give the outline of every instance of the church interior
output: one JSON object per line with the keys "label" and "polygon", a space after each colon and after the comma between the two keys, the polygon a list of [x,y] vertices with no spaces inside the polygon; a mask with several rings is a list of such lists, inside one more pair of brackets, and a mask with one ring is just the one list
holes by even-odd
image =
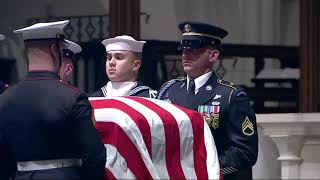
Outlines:
{"label": "church interior", "polygon": [[258,160],[252,171],[252,179],[319,179],[320,158],[317,154],[320,150],[320,71],[320,52],[320,1],[316,0],[200,0],[196,1],[186,0],[93,0],[89,1],[81,0],[45,0],[41,1],[33,0],[26,1],[6,0],[1,3],[0,10],[0,34],[6,35],[6,39],[0,42],[0,81],[9,84],[15,84],[27,73],[27,63],[22,39],[11,31],[39,22],[49,22],[69,19],[70,23],[64,31],[67,38],[81,45],[83,51],[77,55],[71,83],[87,93],[92,93],[108,81],[105,71],[105,51],[101,41],[106,38],[124,34],[130,35],[137,39],[146,41],[142,55],[143,63],[138,77],[147,85],[155,89],[160,89],[161,85],[171,79],[185,75],[181,63],[181,51],[177,49],[181,36],[177,25],[184,21],[203,22],[220,26],[228,30],[229,34],[222,42],[221,57],[214,65],[214,69],[218,76],[226,80],[242,86],[248,94],[252,106],[256,114],[259,131],[259,153]]}

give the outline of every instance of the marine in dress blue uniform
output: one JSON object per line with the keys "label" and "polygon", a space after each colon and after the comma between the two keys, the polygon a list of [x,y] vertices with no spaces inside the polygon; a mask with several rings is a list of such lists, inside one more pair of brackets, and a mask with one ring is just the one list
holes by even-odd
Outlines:
{"label": "marine in dress blue uniform", "polygon": [[182,39],[179,48],[183,50],[182,57],[182,63],[187,74],[187,77],[180,78],[171,80],[164,84],[158,92],[157,98],[168,101],[181,106],[201,112],[209,126],[213,135],[215,141],[222,173],[225,179],[252,179],[251,170],[257,159],[258,153],[258,138],[255,114],[250,105],[249,99],[245,91],[240,87],[219,78],[212,70],[213,62],[217,60],[219,55],[221,40],[227,35],[227,31],[221,28],[207,24],[194,22],[184,22],[179,25],[182,35]]}
{"label": "marine in dress blue uniform", "polygon": [[39,23],[29,27],[14,31],[22,34],[25,41],[28,57],[28,65],[29,71],[24,79],[15,85],[8,88],[0,97],[0,143],[1,147],[0,160],[0,166],[4,166],[7,169],[0,169],[0,177],[4,179],[68,179],[104,179],[106,156],[106,152],[100,136],[93,124],[92,119],[92,108],[85,94],[75,87],[62,82],[58,74],[62,59],[61,52],[65,42],[61,34],[63,28],[70,21],[61,21],[50,23]]}

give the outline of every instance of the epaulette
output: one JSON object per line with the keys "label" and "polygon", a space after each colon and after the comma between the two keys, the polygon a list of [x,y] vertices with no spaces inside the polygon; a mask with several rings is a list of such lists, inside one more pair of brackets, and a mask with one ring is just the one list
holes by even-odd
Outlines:
{"label": "epaulette", "polygon": [[162,86],[158,92],[157,97],[157,99],[161,99],[164,94],[171,86],[177,82],[182,81],[183,81],[187,78],[185,77],[178,77],[178,78],[170,80],[171,81],[168,81],[162,85]]}
{"label": "epaulette", "polygon": [[239,90],[235,87],[235,84],[221,79],[217,79],[217,82],[222,85],[225,86],[226,86],[235,90]]}
{"label": "epaulette", "polygon": [[143,90],[147,90],[152,89],[150,87],[146,86],[139,86],[137,87],[136,87],[131,90],[130,91],[128,95],[130,96],[137,93],[138,92]]}

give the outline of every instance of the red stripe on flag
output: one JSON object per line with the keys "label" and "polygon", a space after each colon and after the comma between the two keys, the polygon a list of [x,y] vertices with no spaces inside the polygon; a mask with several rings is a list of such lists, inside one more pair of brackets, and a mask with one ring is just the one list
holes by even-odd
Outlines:
{"label": "red stripe on flag", "polygon": [[105,175],[106,179],[111,180],[116,180],[116,179],[112,172],[107,168],[105,168]]}
{"label": "red stripe on flag", "polygon": [[130,96],[131,97],[126,97],[133,100],[134,100],[143,104],[149,108],[157,113],[161,119],[164,125],[165,134],[166,142],[166,163],[170,179],[186,179],[181,166],[180,159],[180,141],[179,128],[177,123],[175,119],[172,115],[172,114],[162,108],[156,104],[148,100],[142,98]]}
{"label": "red stripe on flag", "polygon": [[151,131],[148,123],[144,116],[139,112],[134,109],[128,105],[120,101],[112,99],[108,99],[107,102],[107,104],[105,100],[98,100],[90,101],[94,109],[109,108],[115,108],[120,110],[128,114],[138,127],[142,135],[148,151],[151,159],[152,156],[151,155]]}
{"label": "red stripe on flag", "polygon": [[[102,137],[103,143],[106,144],[110,144],[116,147],[119,153],[123,156],[127,163],[128,167],[138,180],[139,179],[152,179],[152,177],[141,156],[139,152],[136,147],[131,140],[119,125],[113,122],[101,122],[97,121],[95,125]],[[114,135],[118,135],[115,138]]]}
{"label": "red stripe on flag", "polygon": [[186,113],[191,121],[193,131],[194,139],[193,150],[195,171],[198,179],[208,179],[208,175],[206,163],[205,164],[207,157],[207,153],[205,145],[204,136],[204,122],[203,118],[201,114],[195,111],[190,110],[186,108],[176,105],[177,107]]}

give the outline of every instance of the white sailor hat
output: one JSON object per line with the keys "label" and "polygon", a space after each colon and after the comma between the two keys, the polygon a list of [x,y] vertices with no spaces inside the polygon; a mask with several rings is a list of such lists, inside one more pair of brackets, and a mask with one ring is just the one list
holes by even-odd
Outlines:
{"label": "white sailor hat", "polygon": [[65,20],[63,21],[54,22],[46,23],[37,23],[31,26],[16,30],[12,31],[15,33],[22,33],[23,39],[26,40],[39,40],[44,39],[42,40],[53,39],[62,39],[63,37],[63,30],[65,26],[69,23],[69,20]]}
{"label": "white sailor hat", "polygon": [[126,35],[122,35],[120,36],[116,36],[116,37],[103,40],[102,43],[104,45],[107,52],[109,51],[118,50],[124,50],[134,52],[142,52],[143,46],[145,42],[146,41],[138,41],[131,37],[131,36]]}
{"label": "white sailor hat", "polygon": [[83,50],[82,49],[81,46],[76,43],[69,40],[64,39],[65,43],[65,48],[63,49],[67,49],[74,53],[74,54],[79,53]]}
{"label": "white sailor hat", "polygon": [[63,56],[67,58],[73,59],[73,58],[76,53],[80,53],[82,50],[81,46],[76,43],[69,40],[64,39],[65,43],[64,42],[65,46],[63,49]]}
{"label": "white sailor hat", "polygon": [[0,35],[0,40],[4,40],[5,38],[5,36],[1,34]]}

